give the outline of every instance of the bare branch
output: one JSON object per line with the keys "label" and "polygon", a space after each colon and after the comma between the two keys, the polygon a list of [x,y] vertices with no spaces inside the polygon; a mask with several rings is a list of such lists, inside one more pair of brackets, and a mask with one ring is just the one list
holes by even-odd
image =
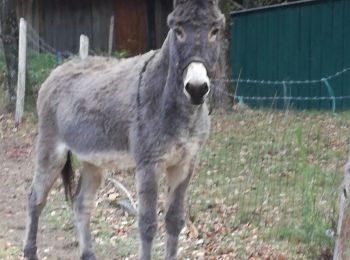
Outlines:
{"label": "bare branch", "polygon": [[235,1],[232,1],[232,3],[235,7],[237,9],[244,9],[243,5],[242,5],[239,3]]}
{"label": "bare branch", "polygon": [[130,202],[132,207],[135,212],[137,212],[137,208],[136,203],[135,203],[131,194],[124,185],[123,185],[118,181],[114,179],[110,178],[107,178],[107,182],[108,181],[114,185],[114,187],[126,194]]}

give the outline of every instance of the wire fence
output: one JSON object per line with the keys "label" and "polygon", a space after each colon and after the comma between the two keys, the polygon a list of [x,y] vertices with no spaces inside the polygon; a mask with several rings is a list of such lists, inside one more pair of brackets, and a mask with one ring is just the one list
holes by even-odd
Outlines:
{"label": "wire fence", "polygon": [[346,159],[346,149],[349,133],[348,124],[343,116],[335,117],[325,113],[315,114],[304,112],[297,113],[291,112],[282,112],[274,110],[250,110],[246,108],[232,116],[214,119],[213,134],[202,155],[201,165],[203,169],[197,177],[195,186],[205,187],[209,193],[213,192],[211,199],[220,198],[228,204],[235,205],[237,209],[233,226],[247,223],[260,227],[274,236],[297,241],[311,241],[322,246],[332,244],[334,237],[337,219],[337,201],[343,176],[343,169]]}
{"label": "wire fence", "polygon": [[[337,202],[339,187],[343,178],[342,169],[346,159],[346,145],[350,127],[346,120],[342,120],[346,115],[334,117],[321,113],[280,111],[272,109],[254,110],[244,107],[233,115],[214,115],[212,135],[200,156],[198,172],[193,181],[191,192],[191,214],[200,215],[202,211],[214,213],[211,217],[223,215],[222,210],[226,212],[226,218],[220,220],[228,231],[223,239],[231,239],[236,230],[244,229],[243,236],[252,238],[255,229],[265,230],[262,239],[269,241],[276,239],[285,240],[292,244],[305,243],[319,250],[324,247],[333,247],[337,218]],[[28,69],[29,101],[33,105],[41,82],[47,77],[50,71],[66,59],[76,55],[68,51],[59,51],[43,40],[29,24],[27,33],[28,47]],[[215,88],[243,104],[245,100],[276,100],[289,101],[328,100],[334,103],[331,111],[335,112],[335,100],[350,99],[350,95],[342,96],[335,96],[329,82],[349,72],[350,68],[345,68],[331,75],[327,75],[321,79],[277,81],[246,79],[213,79],[214,87],[216,82],[226,82],[238,87],[241,83],[263,87],[269,85],[278,86],[314,85],[321,84],[328,90],[328,96],[247,96],[237,95],[234,89],[230,91]],[[5,70],[3,55],[0,44],[0,70]],[[199,223],[206,220],[191,215],[192,220]],[[96,55],[91,49],[89,54]],[[219,205],[224,205],[223,210]]]}
{"label": "wire fence", "polygon": [[[293,101],[330,101],[333,113],[335,113],[337,101],[350,100],[350,95],[335,95],[330,81],[336,78],[340,77],[344,74],[349,73],[350,67],[347,67],[331,75],[326,75],[320,79],[302,80],[269,80],[245,79],[238,78],[238,79],[221,78],[217,79],[212,79],[213,83],[226,83],[231,87],[228,90],[220,88],[216,88],[217,91],[234,99],[242,102],[247,101],[264,101],[273,102],[282,101],[285,103],[289,104]],[[59,51],[49,44],[44,41],[32,27],[28,24],[28,31],[27,35],[29,54],[29,62],[33,60],[32,58],[36,55],[50,55],[56,59],[56,64],[62,63],[64,59],[78,55],[68,51]],[[264,95],[260,95],[256,93],[252,95],[243,95],[239,93],[241,88],[248,89],[253,87],[266,88],[270,86],[280,86],[282,90],[273,90],[269,92],[273,94],[269,96]],[[289,87],[297,87],[303,84],[306,89],[326,89],[326,95],[319,95],[317,90],[310,91],[315,95],[305,96],[291,96]],[[93,50],[89,48],[89,55],[99,55]],[[249,91],[251,94],[254,89]],[[239,85],[244,83],[244,86]]]}

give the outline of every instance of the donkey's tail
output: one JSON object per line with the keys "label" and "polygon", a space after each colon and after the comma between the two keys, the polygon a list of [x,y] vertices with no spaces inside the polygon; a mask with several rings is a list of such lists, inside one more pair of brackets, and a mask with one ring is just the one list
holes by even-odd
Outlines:
{"label": "donkey's tail", "polygon": [[72,167],[71,158],[71,152],[69,151],[67,155],[67,159],[64,167],[61,172],[61,174],[63,182],[65,193],[65,197],[67,202],[68,201],[73,202],[73,195],[72,191],[73,187],[72,187],[74,179],[74,172]]}

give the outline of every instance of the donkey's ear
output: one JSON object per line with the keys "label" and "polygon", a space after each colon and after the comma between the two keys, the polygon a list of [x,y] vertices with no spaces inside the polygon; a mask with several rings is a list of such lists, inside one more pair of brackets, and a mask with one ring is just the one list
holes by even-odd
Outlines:
{"label": "donkey's ear", "polygon": [[170,13],[167,18],[167,24],[169,28],[172,28],[173,27],[175,23],[175,19],[174,18],[173,13]]}
{"label": "donkey's ear", "polygon": [[221,14],[221,15],[217,20],[216,22],[218,27],[224,28],[226,24],[226,19],[224,14]]}
{"label": "donkey's ear", "polygon": [[173,8],[175,9],[178,4],[179,0],[173,0]]}

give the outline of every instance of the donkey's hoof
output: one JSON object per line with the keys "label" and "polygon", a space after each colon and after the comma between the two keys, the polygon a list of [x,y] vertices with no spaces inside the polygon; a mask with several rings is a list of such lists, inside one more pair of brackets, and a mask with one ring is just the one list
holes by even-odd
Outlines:
{"label": "donkey's hoof", "polygon": [[81,260],[96,260],[95,254],[93,252],[89,251],[88,252],[84,252],[81,257]]}
{"label": "donkey's hoof", "polygon": [[24,259],[29,260],[38,260],[38,258],[36,254],[32,255],[28,255],[24,256]]}
{"label": "donkey's hoof", "polygon": [[38,258],[36,253],[37,251],[37,247],[27,247],[25,248],[24,249],[24,259],[31,260],[38,260]]}

